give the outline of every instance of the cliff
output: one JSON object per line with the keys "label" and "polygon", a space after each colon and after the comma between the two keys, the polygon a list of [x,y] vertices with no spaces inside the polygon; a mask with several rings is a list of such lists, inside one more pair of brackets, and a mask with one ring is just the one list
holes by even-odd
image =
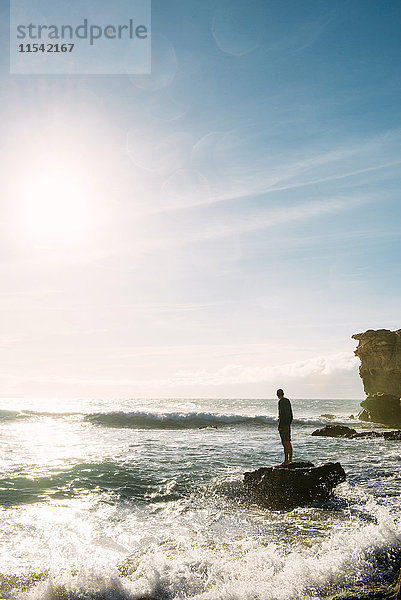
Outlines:
{"label": "cliff", "polygon": [[363,419],[397,426],[401,424],[401,407],[400,403],[401,393],[401,330],[393,331],[383,330],[371,330],[351,336],[360,342],[354,354],[362,360],[359,371],[367,398],[360,404],[364,409],[359,417]]}

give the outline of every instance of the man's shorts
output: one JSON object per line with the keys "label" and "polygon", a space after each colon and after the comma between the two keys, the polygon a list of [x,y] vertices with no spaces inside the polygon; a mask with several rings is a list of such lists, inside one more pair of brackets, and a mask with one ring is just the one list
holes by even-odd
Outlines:
{"label": "man's shorts", "polygon": [[288,426],[283,428],[279,431],[281,440],[283,442],[291,441],[291,433],[290,426]]}

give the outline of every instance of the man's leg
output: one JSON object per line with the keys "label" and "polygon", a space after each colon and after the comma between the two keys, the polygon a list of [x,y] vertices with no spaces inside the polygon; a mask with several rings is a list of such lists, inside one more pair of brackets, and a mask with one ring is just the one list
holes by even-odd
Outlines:
{"label": "man's leg", "polygon": [[286,464],[287,457],[286,456],[286,442],[282,440],[282,442],[284,453],[284,461],[280,464],[282,465]]}
{"label": "man's leg", "polygon": [[284,443],[283,441],[285,460],[285,464],[288,464],[292,462],[292,446],[291,441],[285,441]]}
{"label": "man's leg", "polygon": [[289,461],[291,464],[292,460],[293,450],[291,441],[289,441]]}

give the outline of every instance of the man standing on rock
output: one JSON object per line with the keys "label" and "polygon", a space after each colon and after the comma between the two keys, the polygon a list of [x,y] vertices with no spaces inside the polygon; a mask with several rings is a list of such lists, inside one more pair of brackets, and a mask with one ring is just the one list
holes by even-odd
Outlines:
{"label": "man standing on rock", "polygon": [[291,426],[293,415],[290,401],[285,397],[282,389],[278,389],[276,393],[279,399],[278,404],[279,419],[278,424],[278,428],[284,449],[284,461],[281,465],[286,465],[292,462]]}

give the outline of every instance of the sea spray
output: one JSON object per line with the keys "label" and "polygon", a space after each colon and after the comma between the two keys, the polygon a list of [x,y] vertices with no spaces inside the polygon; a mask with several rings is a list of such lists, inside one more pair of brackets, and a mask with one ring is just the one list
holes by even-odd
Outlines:
{"label": "sea spray", "polygon": [[257,600],[319,597],[324,598],[345,588],[356,589],[374,574],[377,566],[377,557],[382,551],[399,546],[401,540],[399,526],[384,509],[372,504],[369,508],[375,512],[378,519],[378,523],[350,528],[348,524],[336,531],[317,545],[302,549],[297,542],[285,549],[271,542],[262,545],[257,541],[238,536],[228,543],[203,536],[186,540],[180,536],[162,541],[155,538],[144,538],[135,551],[118,565],[96,564],[98,557],[93,556],[78,573],[61,575],[39,585],[21,598],[32,600],[58,600],[65,597],[69,600],[126,599],[148,597],[201,600]]}

